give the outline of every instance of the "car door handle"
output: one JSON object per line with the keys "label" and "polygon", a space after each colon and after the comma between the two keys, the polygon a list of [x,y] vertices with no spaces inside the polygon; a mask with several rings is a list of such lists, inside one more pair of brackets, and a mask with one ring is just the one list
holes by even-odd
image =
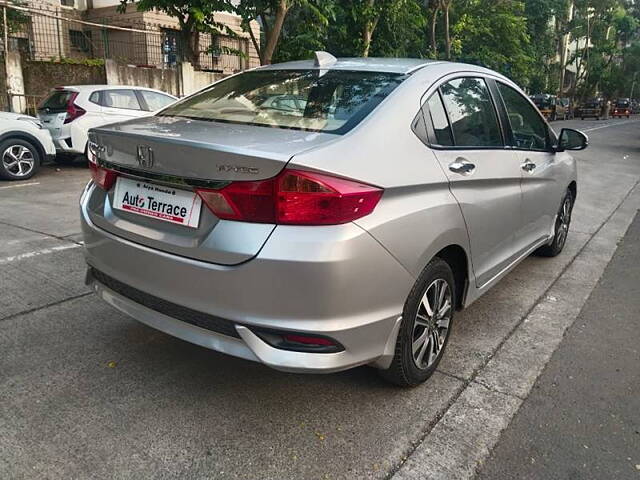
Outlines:
{"label": "car door handle", "polygon": [[525,171],[530,173],[531,172],[536,169],[537,165],[530,160],[528,158],[521,166],[521,168]]}
{"label": "car door handle", "polygon": [[462,158],[458,158],[453,162],[448,165],[449,170],[455,173],[466,175],[472,174],[476,167],[474,164]]}

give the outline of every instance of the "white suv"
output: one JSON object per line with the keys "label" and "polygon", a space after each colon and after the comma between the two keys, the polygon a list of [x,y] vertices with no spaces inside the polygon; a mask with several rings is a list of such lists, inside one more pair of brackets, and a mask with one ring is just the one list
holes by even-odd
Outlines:
{"label": "white suv", "polygon": [[55,87],[38,108],[38,117],[49,131],[55,143],[58,154],[85,154],[89,129],[134,118],[147,116],[177,100],[174,96],[152,89],[126,86],[90,85]]}
{"label": "white suv", "polygon": [[30,116],[18,113],[0,112],[0,180],[25,180],[32,177],[37,171],[41,163],[47,158],[51,159],[55,157],[56,150],[50,134],[38,119]]}

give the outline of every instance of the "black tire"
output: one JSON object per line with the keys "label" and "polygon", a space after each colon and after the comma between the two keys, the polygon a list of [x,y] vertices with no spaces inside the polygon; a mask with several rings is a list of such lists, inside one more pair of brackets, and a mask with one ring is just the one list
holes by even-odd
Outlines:
{"label": "black tire", "polygon": [[[19,138],[7,138],[0,145],[0,178],[8,180],[26,180],[34,176],[40,167],[42,159],[39,149],[32,143],[26,140]],[[19,160],[14,159],[19,156]]]}
{"label": "black tire", "polygon": [[[428,379],[434,372],[442,357],[451,334],[456,302],[456,292],[454,275],[450,266],[443,260],[436,257],[427,265],[418,278],[405,302],[393,360],[389,369],[379,371],[383,378],[401,387],[411,387],[419,385]],[[449,302],[448,309],[438,307],[440,300],[431,307],[435,306],[442,314],[428,319],[428,312],[425,308],[422,300],[426,295],[428,303],[436,302],[438,284],[442,289],[446,285],[442,299],[442,306]],[[417,353],[417,359],[414,355],[413,343],[424,336],[424,343]],[[421,324],[428,322],[436,329],[438,335],[431,333],[435,330]],[[435,355],[430,345],[440,345]],[[426,354],[429,358],[423,363]],[[446,330],[441,326],[446,323]]]}
{"label": "black tire", "polygon": [[556,218],[556,222],[554,228],[554,236],[550,243],[539,248],[535,253],[537,256],[554,257],[560,254],[565,246],[571,219],[572,210],[574,205],[574,198],[571,190],[567,190],[562,202]]}
{"label": "black tire", "polygon": [[581,117],[581,120],[584,121],[585,117]]}

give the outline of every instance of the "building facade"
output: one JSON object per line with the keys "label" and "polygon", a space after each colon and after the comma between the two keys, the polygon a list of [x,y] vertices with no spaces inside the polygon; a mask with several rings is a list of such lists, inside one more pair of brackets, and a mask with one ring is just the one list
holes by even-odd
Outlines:
{"label": "building facade", "polygon": [[[77,61],[93,59],[111,59],[120,63],[153,68],[172,68],[181,62],[187,60],[178,21],[160,11],[139,12],[134,4],[128,4],[125,13],[118,12],[119,0],[65,0],[40,2],[30,0],[24,5],[30,10],[25,14],[30,18],[26,26],[19,32],[12,34],[12,41],[18,44],[19,50],[31,60],[57,60],[68,59]],[[213,35],[206,33],[199,34],[199,46],[195,68],[216,73],[229,74],[259,65],[259,58],[247,32],[242,31],[240,17],[226,12],[220,12],[215,15],[215,19],[233,31],[235,35]],[[260,31],[258,25],[253,24],[254,33],[259,39]]]}

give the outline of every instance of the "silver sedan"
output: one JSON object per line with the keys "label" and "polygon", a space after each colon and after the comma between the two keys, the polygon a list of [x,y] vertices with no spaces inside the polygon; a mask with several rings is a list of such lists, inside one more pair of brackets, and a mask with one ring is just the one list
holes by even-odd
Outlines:
{"label": "silver sedan", "polygon": [[81,197],[81,214],[88,267],[87,281],[101,298],[128,315],[155,328],[199,345],[289,372],[333,372],[365,364],[376,366],[391,382],[407,387],[425,381],[437,367],[451,335],[455,311],[467,307],[531,253],[554,257],[563,250],[577,193],[576,164],[567,151],[587,147],[585,135],[565,128],[558,137],[515,83],[495,72],[470,65],[412,59],[338,59],[319,51],[315,59],[267,66],[229,77],[151,116],[91,130],[89,152],[93,178]]}

